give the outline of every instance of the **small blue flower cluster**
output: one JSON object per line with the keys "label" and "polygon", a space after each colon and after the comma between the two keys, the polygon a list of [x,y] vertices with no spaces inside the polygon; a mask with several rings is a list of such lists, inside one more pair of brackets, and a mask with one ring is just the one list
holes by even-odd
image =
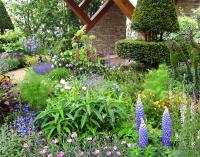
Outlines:
{"label": "small blue flower cluster", "polygon": [[47,73],[51,71],[53,68],[53,64],[49,63],[41,63],[33,67],[33,70],[37,73],[42,75]]}
{"label": "small blue flower cluster", "polygon": [[34,123],[34,119],[36,115],[35,113],[30,111],[30,109],[29,105],[25,105],[23,108],[21,105],[16,105],[15,110],[15,114],[18,118],[11,123],[10,127],[14,129],[18,134],[23,135],[28,135],[32,134],[36,131]]}
{"label": "small blue flower cluster", "polygon": [[40,47],[39,46],[36,41],[29,39],[30,40],[26,40],[24,43],[24,46],[25,50],[31,52],[33,54],[35,54],[36,50]]}

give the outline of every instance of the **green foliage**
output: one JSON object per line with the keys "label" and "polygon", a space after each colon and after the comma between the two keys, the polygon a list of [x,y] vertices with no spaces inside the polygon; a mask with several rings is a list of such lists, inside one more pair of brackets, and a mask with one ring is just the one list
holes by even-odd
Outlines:
{"label": "green foliage", "polygon": [[160,63],[165,63],[163,62],[169,61],[169,52],[168,48],[165,44],[164,42],[149,42],[134,40],[124,39],[126,40],[121,40],[117,41],[115,47],[116,51],[120,57],[125,58],[130,58],[134,60],[145,64],[150,67],[151,66],[156,66]]}
{"label": "green foliage", "polygon": [[49,72],[48,76],[50,79],[60,81],[61,79],[68,78],[69,77],[69,73],[68,69],[64,68],[57,68],[53,69],[53,70]]}
{"label": "green foliage", "polygon": [[164,107],[168,105],[168,98],[167,100],[170,83],[170,77],[167,66],[165,65],[160,65],[158,70],[153,70],[148,73],[144,81],[144,85],[143,83],[144,89],[142,95],[144,103],[145,112],[147,115],[147,119],[152,121],[154,124],[158,125],[161,118],[161,117]]}
{"label": "green foliage", "polygon": [[14,43],[18,41],[22,36],[22,33],[17,31],[10,31],[5,34],[3,35],[0,35],[0,43],[6,44],[7,43]]}
{"label": "green foliage", "polygon": [[14,29],[14,27],[10,18],[2,1],[0,1],[0,30],[3,35],[5,29]]}
{"label": "green foliage", "polygon": [[18,135],[14,131],[9,129],[8,126],[1,126],[0,129],[0,137],[1,135],[0,141],[1,145],[0,146],[0,156],[3,157],[9,157],[7,156],[14,157],[21,157],[25,155],[25,152],[22,146],[23,146],[24,139],[22,138]]}
{"label": "green foliage", "polygon": [[28,71],[23,81],[18,85],[21,98],[21,99],[26,101],[30,104],[32,108],[37,109],[41,109],[45,107],[46,105],[46,101],[49,97],[52,92],[53,92],[52,83],[46,76],[42,76],[37,74],[34,72],[30,70],[31,71]]}
{"label": "green foliage", "polygon": [[87,89],[80,84],[74,80],[75,81],[66,84],[58,89],[54,98],[48,100],[47,108],[39,114],[36,119],[43,118],[42,129],[49,138],[58,137],[62,139],[65,134],[67,135],[74,130],[80,133],[86,133],[84,132],[95,134],[96,132],[108,130],[108,131],[115,127],[119,122],[120,120],[124,119],[126,115],[125,112],[125,107],[127,103],[128,105],[129,99],[122,93],[120,93],[105,84],[101,85],[93,84],[98,86],[97,90],[93,85]]}
{"label": "green foliage", "polygon": [[162,36],[164,32],[169,32],[169,33],[178,31],[179,29],[179,27],[176,12],[175,4],[173,0],[138,0],[136,8],[135,15],[133,16],[132,27],[135,30],[139,32],[143,32],[147,33],[152,32],[156,34],[154,35],[160,35],[160,37],[162,41]]}
{"label": "green foliage", "polygon": [[24,50],[23,51],[23,46],[21,42],[19,40],[18,42],[12,43],[10,43],[4,44],[2,48],[6,51],[4,52],[23,52]]}

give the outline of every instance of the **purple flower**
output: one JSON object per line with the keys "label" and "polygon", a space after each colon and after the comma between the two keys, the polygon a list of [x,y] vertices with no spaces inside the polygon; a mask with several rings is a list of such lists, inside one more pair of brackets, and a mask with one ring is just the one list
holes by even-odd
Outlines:
{"label": "purple flower", "polygon": [[172,129],[172,123],[169,113],[168,108],[166,108],[163,114],[162,121],[162,142],[163,146],[171,146]]}
{"label": "purple flower", "polygon": [[41,63],[33,67],[33,70],[37,73],[42,75],[47,73],[51,71],[53,68],[52,69],[52,64],[50,63]]}
{"label": "purple flower", "polygon": [[138,98],[136,108],[136,126],[138,130],[139,130],[141,122],[141,119],[144,119],[144,112],[143,105],[141,99],[141,98],[139,95]]}
{"label": "purple flower", "polygon": [[29,39],[30,40],[26,40],[24,43],[24,46],[25,50],[31,52],[33,54],[35,54],[36,50],[40,47],[39,46],[36,41]]}
{"label": "purple flower", "polygon": [[139,142],[138,143],[139,147],[142,147],[140,148],[147,146],[148,144],[148,130],[145,124],[143,119],[141,119],[141,122],[139,130]]}
{"label": "purple flower", "polygon": [[93,157],[94,156],[97,156],[100,152],[100,150],[96,149],[92,152]]}

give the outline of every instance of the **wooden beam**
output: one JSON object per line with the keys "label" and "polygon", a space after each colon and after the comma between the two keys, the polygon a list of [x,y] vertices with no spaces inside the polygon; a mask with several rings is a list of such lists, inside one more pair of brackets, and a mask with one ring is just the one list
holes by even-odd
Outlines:
{"label": "wooden beam", "polygon": [[92,0],[83,0],[79,5],[79,7],[83,10],[85,10],[89,5]]}
{"label": "wooden beam", "polygon": [[135,8],[129,0],[113,0],[115,3],[120,9],[124,14],[126,16],[131,20],[133,15],[134,11]]}
{"label": "wooden beam", "polygon": [[83,23],[87,25],[88,24],[91,22],[87,15],[86,15],[82,9],[80,9],[80,7],[76,4],[77,3],[73,1],[75,0],[64,0],[69,6],[72,10],[80,19]]}
{"label": "wooden beam", "polygon": [[91,18],[90,20],[92,21],[88,24],[84,26],[84,28],[86,31],[87,32],[98,22],[109,9],[114,3],[113,0],[108,0],[105,2],[104,3],[98,10]]}

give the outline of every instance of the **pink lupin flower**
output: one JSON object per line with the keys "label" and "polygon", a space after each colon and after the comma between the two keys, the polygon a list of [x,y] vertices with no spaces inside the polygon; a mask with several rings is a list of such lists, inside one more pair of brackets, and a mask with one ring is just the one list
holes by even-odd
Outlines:
{"label": "pink lupin flower", "polygon": [[76,132],[72,132],[71,137],[73,139],[75,139],[77,137],[77,133]]}

